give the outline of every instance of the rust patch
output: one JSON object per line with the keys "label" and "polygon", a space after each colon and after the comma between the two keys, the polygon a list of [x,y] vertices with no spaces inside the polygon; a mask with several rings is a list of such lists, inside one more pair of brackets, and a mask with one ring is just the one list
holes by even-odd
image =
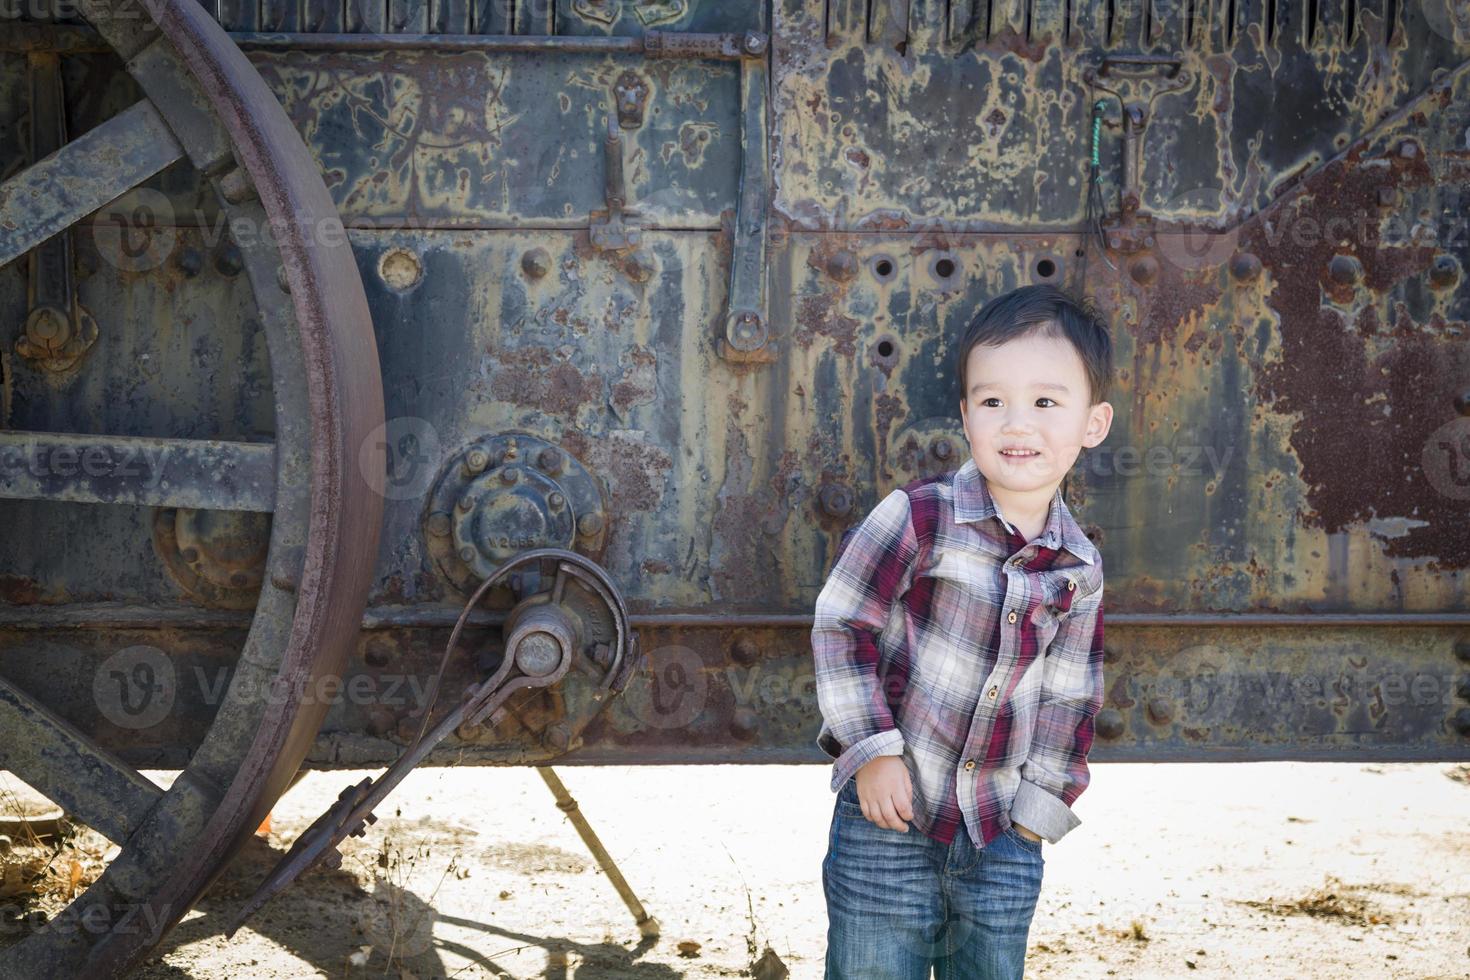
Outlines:
{"label": "rust patch", "polygon": [[6,574],[0,576],[0,599],[9,604],[22,605],[36,604],[41,601],[42,593],[36,582],[31,578],[23,576]]}
{"label": "rust patch", "polygon": [[624,370],[618,381],[613,384],[608,405],[623,419],[633,407],[652,403],[656,396],[656,373],[657,355],[650,347],[635,346],[621,353],[620,360]]}
{"label": "rust patch", "polygon": [[617,431],[595,436],[574,430],[569,430],[562,435],[561,446],[580,460],[609,486],[608,512],[615,517],[634,511],[650,511],[657,508],[665,492],[667,476],[673,465],[671,456],[662,449],[643,440],[641,432]]}
{"label": "rust patch", "polygon": [[563,352],[539,347],[492,350],[496,363],[491,377],[492,391],[496,398],[516,404],[536,408],[556,416],[572,419],[580,407],[598,401],[602,391],[602,379],[594,375],[584,375]]}
{"label": "rust patch", "polygon": [[[1437,314],[1420,326],[1399,303],[1391,324],[1382,323],[1376,307],[1380,296],[1408,278],[1425,272],[1436,249],[1412,244],[1387,246],[1378,240],[1376,220],[1355,226],[1353,234],[1293,234],[1293,228],[1331,229],[1328,219],[1376,214],[1378,188],[1386,183],[1402,191],[1429,185],[1433,178],[1423,153],[1407,156],[1395,152],[1365,167],[1359,149],[1330,164],[1243,228],[1242,242],[1261,257],[1273,284],[1265,302],[1277,313],[1282,357],[1256,370],[1256,393],[1278,413],[1299,416],[1290,438],[1311,508],[1301,519],[1330,533],[1379,518],[1402,516],[1426,523],[1380,541],[1386,556],[1437,559],[1431,570],[1470,567],[1470,535],[1464,534],[1464,505],[1435,491],[1419,473],[1421,454],[1431,434],[1453,416],[1453,399],[1470,370],[1470,357],[1462,345],[1446,345],[1448,326]],[[1329,268],[1335,256],[1349,256],[1361,263],[1361,281],[1351,286],[1331,282]],[[1359,303],[1357,312],[1326,304],[1325,297]],[[1453,325],[1464,336],[1465,323]]]}
{"label": "rust patch", "polygon": [[803,296],[797,304],[797,328],[792,337],[804,348],[809,349],[818,335],[828,337],[837,353],[849,357],[855,354],[858,321],[839,312],[828,294]]}

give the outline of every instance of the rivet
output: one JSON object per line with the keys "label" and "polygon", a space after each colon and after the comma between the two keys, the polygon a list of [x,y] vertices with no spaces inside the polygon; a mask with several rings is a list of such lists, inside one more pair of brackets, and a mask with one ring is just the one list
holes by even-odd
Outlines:
{"label": "rivet", "polygon": [[1169,702],[1162,698],[1155,697],[1148,700],[1146,709],[1149,716],[1155,723],[1165,724],[1171,721],[1173,714],[1172,707]]}
{"label": "rivet", "polygon": [[1399,145],[1398,151],[1401,158],[1410,159],[1417,157],[1419,149],[1417,143],[1410,140],[1404,140]]}
{"label": "rivet", "polygon": [[471,451],[466,455],[465,466],[468,472],[473,475],[483,472],[487,467],[489,463],[489,458],[487,453],[482,450],[477,449]]}
{"label": "rivet", "polygon": [[839,518],[847,516],[851,512],[853,505],[853,497],[849,488],[842,484],[826,484],[819,493],[819,500],[822,510],[830,516]]}
{"label": "rivet", "polygon": [[524,254],[521,261],[522,270],[527,276],[533,279],[539,279],[545,277],[551,270],[551,258],[548,252],[542,248],[534,248]]}
{"label": "rivet", "polygon": [[749,742],[755,740],[759,731],[759,718],[753,710],[746,707],[736,709],[733,713],[730,726],[730,732],[737,740]]}
{"label": "rivet", "polygon": [[1460,272],[1459,265],[1455,257],[1445,254],[1441,254],[1434,259],[1430,267],[1429,280],[1432,287],[1440,289],[1451,287],[1458,281]]}
{"label": "rivet", "polygon": [[203,256],[199,249],[190,247],[181,250],[178,260],[178,266],[182,274],[188,278],[193,278],[202,270]]}
{"label": "rivet", "polygon": [[476,552],[474,548],[466,545],[459,550],[459,556],[462,561],[466,563],[472,563],[476,557]]}
{"label": "rivet", "polygon": [[603,530],[603,519],[598,513],[590,513],[582,516],[578,521],[577,527],[580,534],[587,537],[593,537]]}
{"label": "rivet", "polygon": [[427,524],[428,530],[431,535],[438,537],[445,537],[451,532],[451,520],[449,515],[443,512],[435,512],[430,515]]}
{"label": "rivet", "polygon": [[394,649],[391,643],[383,637],[374,637],[368,641],[364,654],[364,659],[367,664],[376,668],[387,666],[393,659]]}
{"label": "rivet", "polygon": [[1156,279],[1159,271],[1158,261],[1152,256],[1143,256],[1130,265],[1130,274],[1134,281],[1142,285],[1152,284]]}
{"label": "rivet", "polygon": [[1233,277],[1237,280],[1243,282],[1252,281],[1258,277],[1262,267],[1260,259],[1251,252],[1242,252],[1236,254],[1231,261],[1230,270]]}
{"label": "rivet", "polygon": [[514,467],[507,467],[501,474],[501,481],[507,485],[512,485],[518,482],[519,478],[519,469]]}
{"label": "rivet", "polygon": [[553,491],[548,497],[549,506],[553,509],[558,510],[562,508],[566,502],[563,493]]}
{"label": "rivet", "polygon": [[1101,738],[1114,739],[1122,735],[1125,725],[1121,712],[1113,708],[1104,708],[1096,715],[1094,725],[1095,731]]}
{"label": "rivet", "polygon": [[833,279],[840,282],[848,281],[854,278],[858,271],[858,260],[852,251],[844,249],[836,252],[829,258],[826,267],[828,275]]}
{"label": "rivet", "polygon": [[1361,273],[1361,264],[1354,256],[1338,254],[1333,256],[1329,264],[1329,273],[1332,279],[1341,284],[1348,285],[1355,283]]}
{"label": "rivet", "polygon": [[931,451],[935,458],[941,462],[949,460],[953,455],[954,450],[952,442],[948,438],[942,437],[935,440],[931,447]]}
{"label": "rivet", "polygon": [[546,447],[538,454],[537,465],[543,471],[554,476],[560,474],[563,468],[564,461],[560,451],[551,447]]}
{"label": "rivet", "polygon": [[759,649],[755,641],[751,637],[745,636],[736,640],[731,649],[732,659],[744,666],[749,666],[755,663],[759,656]]}
{"label": "rivet", "polygon": [[237,276],[243,269],[243,257],[238,247],[233,243],[226,243],[217,254],[215,261],[216,269],[222,274],[228,277]]}
{"label": "rivet", "polygon": [[470,511],[474,505],[472,499],[467,496],[463,496],[456,502],[456,508],[459,512],[464,513]]}

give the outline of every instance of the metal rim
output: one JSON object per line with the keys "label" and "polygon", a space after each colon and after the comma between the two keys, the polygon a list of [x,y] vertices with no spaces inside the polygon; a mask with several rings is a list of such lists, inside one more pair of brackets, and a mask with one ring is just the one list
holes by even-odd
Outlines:
{"label": "metal rim", "polygon": [[369,438],[384,416],[381,376],[366,298],[345,234],[327,243],[321,232],[342,225],[317,167],[280,106],[254,69],[202,7],[188,0],[146,0],[147,18],[98,2],[84,3],[84,15],[118,53],[196,165],[208,176],[229,213],[277,231],[241,248],[271,356],[276,422],[276,495],[266,577],[231,688],[186,770],[133,827],[120,853],[97,881],[58,916],[104,921],[106,932],[87,927],[40,930],[5,951],[0,968],[7,975],[117,974],[128,968],[180,920],[286,788],[312,744],[328,704],[304,696],[321,676],[339,675],[358,632],[376,557],[383,503],[358,466],[363,453],[380,453]]}

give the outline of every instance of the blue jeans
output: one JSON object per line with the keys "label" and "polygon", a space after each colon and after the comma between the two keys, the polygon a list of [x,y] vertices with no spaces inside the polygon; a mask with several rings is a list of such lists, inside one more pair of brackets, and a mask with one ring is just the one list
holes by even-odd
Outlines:
{"label": "blue jeans", "polygon": [[1041,886],[1044,862],[1041,842],[1028,840],[1012,827],[978,851],[962,825],[949,846],[928,838],[911,823],[907,833],[881,828],[863,817],[854,779],[850,779],[838,793],[822,870],[829,921],[825,980],[929,980],[931,967],[937,980],[1008,980],[1022,977],[1029,930]]}

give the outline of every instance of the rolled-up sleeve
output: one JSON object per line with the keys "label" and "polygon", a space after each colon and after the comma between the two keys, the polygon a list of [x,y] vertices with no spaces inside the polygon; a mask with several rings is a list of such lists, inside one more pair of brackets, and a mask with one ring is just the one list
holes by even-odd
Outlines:
{"label": "rolled-up sleeve", "polygon": [[1094,718],[1102,704],[1104,640],[1103,589],[1100,579],[1096,590],[1078,600],[1071,612],[1063,619],[1045,654],[1036,726],[1028,754],[1020,770],[1020,781],[1011,807],[1010,818],[1054,844],[1081,822],[1070,807],[1090,783],[1087,759],[1094,737]]}
{"label": "rolled-up sleeve", "polygon": [[857,527],[840,554],[816,602],[812,635],[817,699],[823,722],[817,743],[834,762],[831,788],[835,792],[860,768],[877,755],[902,755],[905,741],[897,728],[879,678],[881,653],[877,639],[890,617],[893,605],[909,588],[918,549],[907,493],[897,488],[880,502]]}

